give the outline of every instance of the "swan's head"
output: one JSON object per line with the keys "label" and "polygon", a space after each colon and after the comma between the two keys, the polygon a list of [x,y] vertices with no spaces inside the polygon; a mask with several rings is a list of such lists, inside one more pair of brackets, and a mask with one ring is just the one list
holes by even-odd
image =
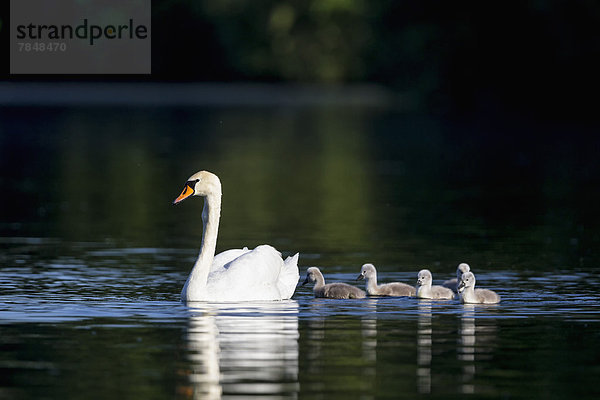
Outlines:
{"label": "swan's head", "polygon": [[370,279],[376,276],[376,270],[374,265],[372,264],[364,264],[361,268],[360,274],[357,278],[357,280],[368,279]]}
{"label": "swan's head", "polygon": [[431,272],[427,269],[422,269],[422,270],[418,272],[417,280],[417,284],[420,286],[424,286],[431,285],[432,281],[432,276]]}
{"label": "swan's head", "polygon": [[464,272],[459,280],[458,289],[459,292],[463,292],[466,288],[472,287],[476,286],[475,285],[476,280],[474,274],[470,272]]}
{"label": "swan's head", "polygon": [[321,275],[321,274],[320,270],[316,267],[310,267],[307,269],[307,273],[306,278],[302,284],[302,286],[310,282],[314,282],[317,280],[317,276]]}
{"label": "swan's head", "polygon": [[219,178],[214,174],[207,171],[200,171],[191,176],[187,181],[181,194],[174,200],[173,204],[177,204],[186,199],[192,196],[206,196],[217,193],[221,195],[221,184]]}
{"label": "swan's head", "polygon": [[470,266],[466,263],[462,263],[458,265],[457,270],[457,277],[459,277],[463,274],[467,272],[470,272]]}

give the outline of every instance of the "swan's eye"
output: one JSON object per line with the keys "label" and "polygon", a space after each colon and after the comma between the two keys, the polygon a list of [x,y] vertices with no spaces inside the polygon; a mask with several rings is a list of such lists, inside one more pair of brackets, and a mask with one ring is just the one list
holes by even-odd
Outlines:
{"label": "swan's eye", "polygon": [[197,179],[195,180],[186,182],[186,187],[187,185],[190,189],[195,190],[195,186],[199,181],[199,179]]}

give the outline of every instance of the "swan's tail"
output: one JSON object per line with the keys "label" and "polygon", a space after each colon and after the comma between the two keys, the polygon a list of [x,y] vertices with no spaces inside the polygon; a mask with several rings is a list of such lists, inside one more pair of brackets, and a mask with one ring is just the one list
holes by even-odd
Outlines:
{"label": "swan's tail", "polygon": [[298,263],[299,253],[297,253],[293,256],[287,257],[281,270],[278,282],[278,286],[282,299],[290,299],[294,293],[299,279],[299,274]]}

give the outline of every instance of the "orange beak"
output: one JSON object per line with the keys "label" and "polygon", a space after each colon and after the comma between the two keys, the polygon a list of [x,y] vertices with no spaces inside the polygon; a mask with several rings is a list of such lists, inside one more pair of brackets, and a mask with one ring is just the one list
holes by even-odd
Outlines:
{"label": "orange beak", "polygon": [[186,184],[182,192],[173,202],[173,204],[177,204],[194,194],[194,191],[192,187],[188,184]]}

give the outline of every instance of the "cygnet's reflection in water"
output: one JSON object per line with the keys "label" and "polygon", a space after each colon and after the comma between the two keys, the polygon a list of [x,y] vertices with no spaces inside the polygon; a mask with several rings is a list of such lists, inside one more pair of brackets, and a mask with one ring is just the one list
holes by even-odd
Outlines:
{"label": "cygnet's reflection in water", "polygon": [[240,396],[250,396],[286,398],[296,398],[299,389],[298,378],[298,303],[292,299],[287,301],[251,303],[222,304],[190,303],[191,311],[187,340],[192,369],[189,380],[193,387],[194,399],[216,399]]}
{"label": "cygnet's reflection in water", "polygon": [[374,389],[375,384],[377,353],[377,299],[367,299],[364,303],[364,307],[367,312],[361,319],[361,323],[362,327],[361,331],[363,336],[362,347],[363,359],[368,362],[369,367],[366,367],[363,373],[365,376],[365,380],[371,381],[372,389]]}
{"label": "cygnet's reflection in water", "polygon": [[462,367],[463,371],[462,376],[462,381],[460,389],[461,393],[474,393],[474,388],[473,379],[475,375],[475,344],[476,340],[475,333],[474,305],[470,304],[463,304],[463,313],[461,317],[461,324],[459,342],[458,359],[463,362]]}
{"label": "cygnet's reflection in water", "polygon": [[418,318],[417,343],[417,385],[419,393],[431,394],[431,372],[432,350],[432,325],[431,300],[425,299],[420,299],[418,307],[419,311]]}
{"label": "cygnet's reflection in water", "polygon": [[[376,391],[377,351],[378,331],[377,306],[379,299],[348,300],[320,299],[310,300],[302,310],[302,314],[310,317],[301,319],[302,350],[301,361],[302,397],[317,398],[328,398],[332,396],[371,399]],[[347,317],[352,313],[352,318]]]}
{"label": "cygnet's reflection in water", "polygon": [[458,358],[462,363],[462,380],[460,388],[460,392],[466,394],[474,393],[480,388],[476,388],[474,381],[477,370],[477,365],[482,361],[490,358],[493,353],[493,348],[496,341],[496,327],[494,318],[478,319],[476,324],[475,312],[477,307],[494,307],[493,305],[489,306],[482,306],[471,304],[464,304],[461,319],[461,324],[458,351]]}

